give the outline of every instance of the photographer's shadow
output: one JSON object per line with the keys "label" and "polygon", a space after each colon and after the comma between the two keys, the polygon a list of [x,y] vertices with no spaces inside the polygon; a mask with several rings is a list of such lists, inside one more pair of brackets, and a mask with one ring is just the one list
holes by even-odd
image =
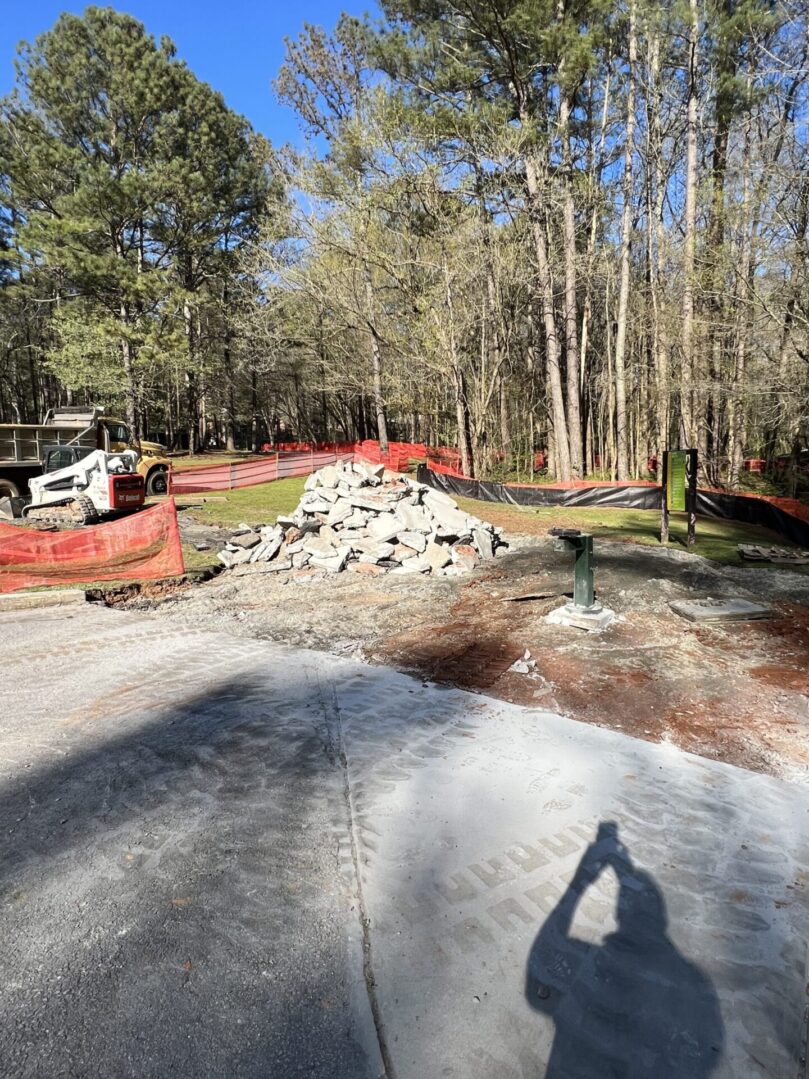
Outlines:
{"label": "photographer's shadow", "polygon": [[[530,1006],[554,1019],[555,1037],[544,1079],[709,1079],[723,1057],[724,1034],[717,996],[710,979],[681,955],[668,936],[664,897],[650,875],[636,868],[619,840],[615,823],[602,823],[595,841],[587,848],[567,890],[538,933],[528,957],[525,993]],[[618,877],[617,931],[607,936],[601,945],[589,944],[570,935],[577,904],[586,891],[608,867]]]}

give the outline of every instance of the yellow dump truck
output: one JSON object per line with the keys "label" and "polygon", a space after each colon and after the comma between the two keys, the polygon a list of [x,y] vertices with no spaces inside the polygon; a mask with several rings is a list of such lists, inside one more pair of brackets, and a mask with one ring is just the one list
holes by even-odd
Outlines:
{"label": "yellow dump truck", "polygon": [[164,455],[164,447],[159,444],[137,439],[127,423],[119,418],[108,416],[98,407],[49,409],[42,424],[0,424],[0,496],[26,495],[30,478],[42,475],[45,459],[50,454],[51,468],[58,466],[53,450],[61,446],[81,449],[88,453],[97,450],[116,453],[130,448],[138,454],[137,472],[144,478],[147,495],[165,494],[167,490],[170,462]]}

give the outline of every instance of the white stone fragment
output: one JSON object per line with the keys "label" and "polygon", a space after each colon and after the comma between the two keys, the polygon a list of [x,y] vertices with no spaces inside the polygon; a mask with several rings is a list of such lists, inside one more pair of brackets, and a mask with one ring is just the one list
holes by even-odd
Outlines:
{"label": "white stone fragment", "polygon": [[432,542],[428,543],[423,556],[430,568],[435,572],[447,566],[452,560],[449,547]]}

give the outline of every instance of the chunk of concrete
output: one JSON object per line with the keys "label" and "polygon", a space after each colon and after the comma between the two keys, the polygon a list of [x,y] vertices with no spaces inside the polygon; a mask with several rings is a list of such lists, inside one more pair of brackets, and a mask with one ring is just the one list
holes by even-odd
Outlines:
{"label": "chunk of concrete", "polygon": [[349,472],[347,471],[342,474],[340,478],[342,484],[344,484],[351,488],[356,489],[365,486],[368,482],[366,477],[356,472]]}
{"label": "chunk of concrete", "polygon": [[261,534],[251,531],[250,532],[242,533],[230,537],[230,543],[234,546],[246,550],[251,549],[261,543]]}
{"label": "chunk of concrete", "polygon": [[401,530],[401,521],[392,513],[382,513],[377,516],[369,520],[367,527],[369,534],[381,542],[388,541],[395,538]]}
{"label": "chunk of concrete", "polygon": [[421,532],[426,534],[432,531],[432,524],[428,513],[422,506],[415,506],[401,500],[396,507],[395,513],[407,532]]}
{"label": "chunk of concrete", "polygon": [[492,535],[486,530],[481,528],[474,530],[473,535],[474,544],[483,559],[489,560],[494,558],[494,548]]}
{"label": "chunk of concrete", "polygon": [[353,462],[353,468],[355,472],[366,479],[372,485],[377,485],[381,483],[385,468],[384,464],[372,464],[363,460]]}
{"label": "chunk of concrete", "polygon": [[431,569],[430,565],[423,556],[419,556],[408,559],[398,567],[390,571],[393,574],[411,574],[428,573]]}
{"label": "chunk of concrete", "polygon": [[451,550],[453,561],[465,571],[468,572],[474,569],[478,562],[478,555],[475,549],[471,545],[465,544],[457,544]]}
{"label": "chunk of concrete", "polygon": [[457,509],[457,503],[448,495],[442,492],[432,489],[428,489],[422,493],[422,502],[434,512],[436,506],[442,506],[446,508]]}
{"label": "chunk of concrete", "polygon": [[423,557],[433,572],[436,572],[449,564],[452,560],[452,558],[449,547],[431,541],[426,548]]}
{"label": "chunk of concrete", "polygon": [[392,559],[400,564],[410,558],[418,556],[418,552],[412,548],[401,543],[396,543],[392,557]]}
{"label": "chunk of concrete", "polygon": [[281,533],[271,537],[262,545],[263,549],[262,554],[251,560],[256,561],[271,561],[279,552],[284,542],[284,535]]}
{"label": "chunk of concrete", "polygon": [[347,521],[355,512],[354,508],[348,500],[340,497],[331,507],[327,515],[327,522],[331,527]]}
{"label": "chunk of concrete", "polygon": [[430,504],[430,509],[432,513],[434,522],[438,524],[446,533],[457,537],[468,533],[467,515],[459,509],[439,504]]}
{"label": "chunk of concrete", "polygon": [[399,543],[419,553],[423,553],[427,545],[427,539],[422,533],[410,531],[401,531],[396,535]]}
{"label": "chunk of concrete", "polygon": [[774,613],[773,609],[766,605],[750,601],[740,597],[732,597],[724,599],[709,598],[696,600],[673,600],[669,605],[674,612],[687,620],[700,623],[738,621],[768,618],[772,617]]}
{"label": "chunk of concrete", "polygon": [[304,497],[301,503],[301,508],[307,514],[312,514],[321,513],[328,514],[332,508],[332,504],[316,495],[313,497],[310,495]]}
{"label": "chunk of concrete", "polygon": [[326,538],[316,534],[312,534],[305,539],[303,549],[305,552],[314,557],[329,557],[335,553],[335,545]]}
{"label": "chunk of concrete", "polygon": [[388,572],[385,568],[375,563],[361,562],[349,562],[346,567],[347,571],[365,576],[380,576]]}
{"label": "chunk of concrete", "polygon": [[338,475],[337,469],[333,466],[327,465],[316,473],[319,477],[320,484],[325,488],[335,488],[339,480],[343,478],[342,473]]}
{"label": "chunk of concrete", "polygon": [[311,559],[311,565],[324,569],[330,572],[340,572],[345,565],[351,553],[350,547],[342,547],[329,557],[313,556]]}
{"label": "chunk of concrete", "polygon": [[345,529],[359,529],[364,528],[368,521],[368,513],[353,507],[348,503],[351,513],[342,522]]}
{"label": "chunk of concrete", "polygon": [[385,542],[376,542],[370,546],[360,554],[359,561],[375,563],[391,558],[394,552],[394,548],[392,544]]}

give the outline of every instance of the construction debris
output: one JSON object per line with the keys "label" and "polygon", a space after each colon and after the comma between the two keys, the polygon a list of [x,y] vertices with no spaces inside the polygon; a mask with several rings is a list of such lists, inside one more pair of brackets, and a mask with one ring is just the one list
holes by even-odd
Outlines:
{"label": "construction debris", "polygon": [[747,561],[753,561],[768,562],[781,565],[798,565],[809,564],[809,552],[794,548],[788,548],[773,546],[752,545],[738,544],[738,551],[741,558]]}
{"label": "construction debris", "polygon": [[679,600],[671,602],[669,606],[675,613],[692,622],[718,622],[741,621],[773,617],[772,607],[737,597],[715,599],[710,597],[702,600]]}
{"label": "construction debris", "polygon": [[359,461],[327,466],[307,477],[303,498],[291,516],[279,516],[277,523],[254,528],[244,523],[234,530],[225,548],[219,552],[219,559],[227,569],[250,563],[271,563],[265,570],[311,570],[334,574],[344,570],[371,575],[387,573],[456,576],[471,571],[480,560],[494,559],[496,551],[507,546],[500,529],[465,513],[452,498],[404,475],[388,472],[384,466]]}

